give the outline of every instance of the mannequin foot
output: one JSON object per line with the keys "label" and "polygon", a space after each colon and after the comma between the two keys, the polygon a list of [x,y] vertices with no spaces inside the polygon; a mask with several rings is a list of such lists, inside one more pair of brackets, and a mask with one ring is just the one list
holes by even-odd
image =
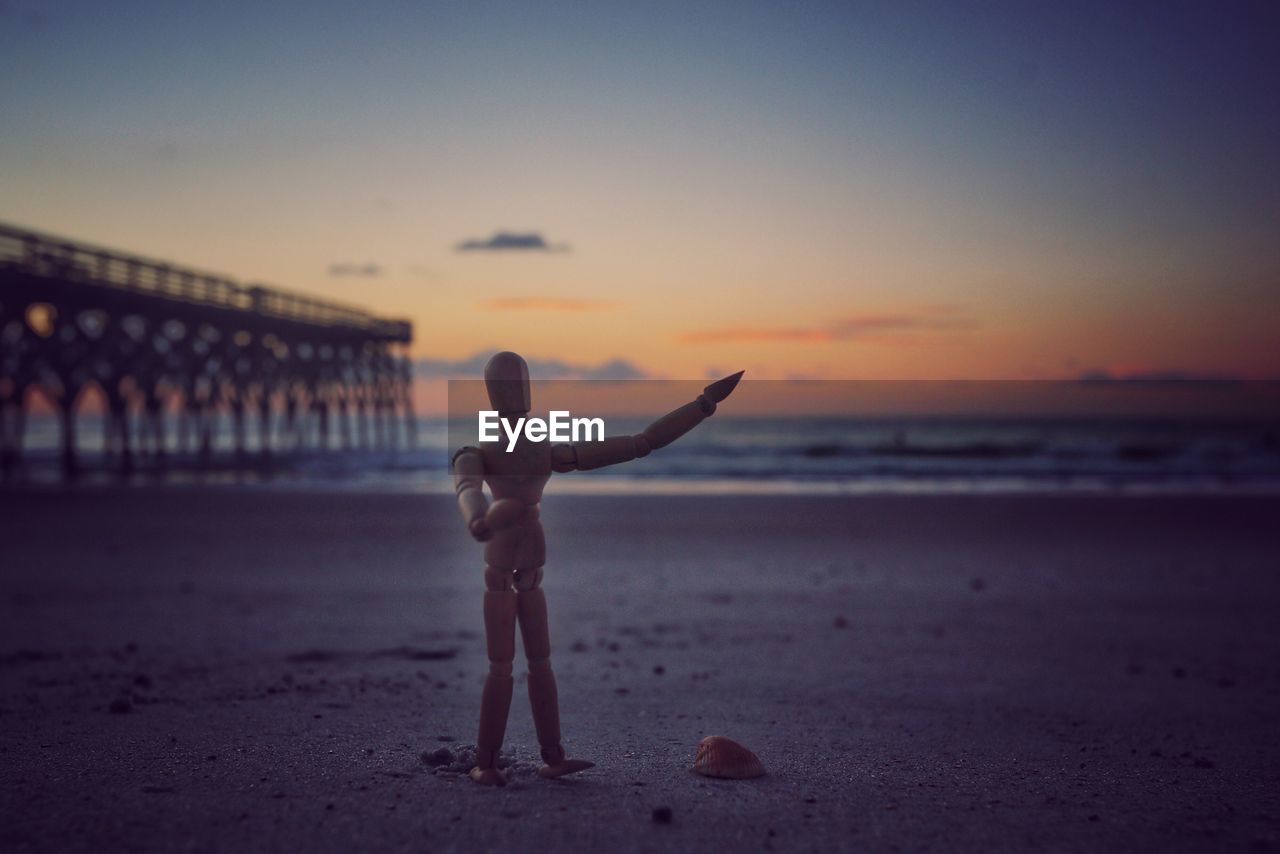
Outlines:
{"label": "mannequin foot", "polygon": [[594,763],[589,761],[576,759],[563,759],[558,762],[542,766],[537,773],[545,779],[552,779],[578,772],[594,767]]}
{"label": "mannequin foot", "polygon": [[502,771],[497,768],[492,767],[486,768],[474,767],[469,773],[470,778],[475,782],[482,785],[497,786],[505,786],[508,781]]}

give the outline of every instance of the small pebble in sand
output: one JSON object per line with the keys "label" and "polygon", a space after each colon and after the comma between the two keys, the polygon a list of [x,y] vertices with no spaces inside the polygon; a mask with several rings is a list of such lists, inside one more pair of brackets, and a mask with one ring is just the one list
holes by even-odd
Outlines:
{"label": "small pebble in sand", "polygon": [[838,629],[844,629],[849,627],[849,623],[846,617],[842,616],[837,616],[834,621],[834,627]]}
{"label": "small pebble in sand", "polygon": [[118,698],[110,702],[108,709],[111,714],[125,714],[131,712],[133,708],[132,703],[126,698]]}
{"label": "small pebble in sand", "polygon": [[653,809],[652,814],[652,821],[657,824],[671,824],[673,819],[673,813],[671,807],[667,806],[658,806]]}
{"label": "small pebble in sand", "polygon": [[[452,763],[446,766],[440,766],[436,773],[440,774],[446,772],[456,774],[466,774],[475,764],[475,757],[474,748],[469,745],[463,745],[458,747]],[[499,761],[499,767],[504,767],[504,760],[509,766],[510,760],[500,754]]]}
{"label": "small pebble in sand", "polygon": [[424,764],[434,767],[437,766],[447,765],[453,762],[455,757],[452,751],[445,747],[441,747],[433,751],[425,751],[421,754],[421,758]]}

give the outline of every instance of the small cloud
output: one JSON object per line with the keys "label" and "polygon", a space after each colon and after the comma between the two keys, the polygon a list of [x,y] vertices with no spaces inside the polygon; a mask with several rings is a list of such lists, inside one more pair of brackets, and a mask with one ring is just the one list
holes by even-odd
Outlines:
{"label": "small cloud", "polygon": [[478,304],[483,308],[497,310],[532,310],[574,312],[583,312],[608,310],[617,306],[617,301],[589,299],[545,297],[507,297],[483,300]]}
{"label": "small cloud", "polygon": [[186,147],[171,139],[163,139],[143,147],[141,151],[155,161],[165,163],[171,163],[177,161],[189,153]]}
{"label": "small cloud", "polygon": [[583,379],[604,380],[635,380],[652,378],[651,375],[626,360],[619,358],[615,358],[595,366],[581,366],[577,369],[581,372]]}
{"label": "small cloud", "polygon": [[466,379],[482,376],[484,364],[493,353],[487,351],[481,351],[467,358],[455,360],[430,358],[420,358],[414,362],[414,372],[416,376],[426,378],[443,378]]}
{"label": "small cloud", "polygon": [[376,277],[382,275],[382,269],[380,265],[372,263],[334,263],[328,269],[329,275],[337,277]]}
{"label": "small cloud", "polygon": [[843,341],[872,336],[883,333],[921,331],[929,332],[965,330],[975,328],[977,324],[972,320],[950,309],[917,313],[867,314],[848,316],[824,325],[783,327],[759,327],[741,326],[691,331],[678,336],[679,341],[687,343],[753,342],[824,342]]}
{"label": "small cloud", "polygon": [[[566,362],[558,359],[526,358],[532,380],[572,379],[603,380],[629,380],[652,378],[649,374],[625,359],[615,358],[596,364]],[[471,379],[483,376],[484,365],[497,349],[483,350],[463,359],[456,360],[424,358],[415,361],[415,373],[417,377],[428,378]]]}
{"label": "small cloud", "polygon": [[460,252],[517,251],[558,252],[567,252],[570,248],[565,244],[551,244],[538,232],[519,233],[499,231],[488,238],[464,240],[455,245],[455,250]]}

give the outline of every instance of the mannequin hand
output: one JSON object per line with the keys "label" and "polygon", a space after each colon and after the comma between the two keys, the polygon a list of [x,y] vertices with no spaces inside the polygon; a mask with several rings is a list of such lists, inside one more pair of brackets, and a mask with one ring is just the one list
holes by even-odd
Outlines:
{"label": "mannequin hand", "polygon": [[486,542],[492,537],[492,533],[483,516],[472,521],[469,527],[470,533],[477,542]]}

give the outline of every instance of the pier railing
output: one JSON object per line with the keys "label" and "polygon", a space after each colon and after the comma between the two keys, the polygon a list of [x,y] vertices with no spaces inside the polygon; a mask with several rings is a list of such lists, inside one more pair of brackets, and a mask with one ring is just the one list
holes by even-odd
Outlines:
{"label": "pier railing", "polygon": [[18,267],[34,274],[82,281],[144,295],[231,310],[253,312],[268,317],[310,325],[351,328],[390,342],[408,342],[413,334],[407,321],[382,319],[360,309],[260,285],[244,285],[226,277],[150,259],[0,224],[0,264]]}
{"label": "pier railing", "polygon": [[[343,449],[391,449],[413,443],[412,364],[407,351],[414,335],[410,321],[380,318],[357,308],[89,244],[0,224],[0,479],[21,475],[26,416],[37,390],[61,417],[63,467],[69,478],[79,470],[75,414],[90,387],[99,389],[105,410],[103,446],[124,473],[132,471],[135,458],[145,459],[158,472],[172,453],[211,464],[218,422],[231,419],[235,464],[252,464],[249,421],[258,421],[257,459],[263,461],[279,450],[331,449],[335,438]],[[166,422],[177,418],[177,442],[171,442]]]}

